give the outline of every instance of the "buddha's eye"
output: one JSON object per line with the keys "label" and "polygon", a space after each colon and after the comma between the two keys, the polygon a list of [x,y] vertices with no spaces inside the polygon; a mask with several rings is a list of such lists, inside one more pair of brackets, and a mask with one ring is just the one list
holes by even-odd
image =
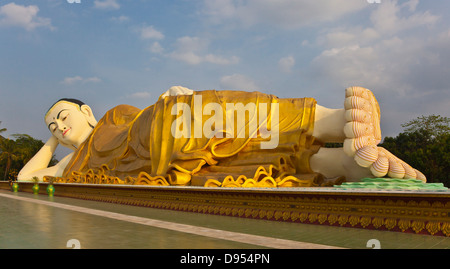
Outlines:
{"label": "buddha's eye", "polygon": [[69,115],[68,113],[63,113],[61,116],[61,121],[65,121]]}

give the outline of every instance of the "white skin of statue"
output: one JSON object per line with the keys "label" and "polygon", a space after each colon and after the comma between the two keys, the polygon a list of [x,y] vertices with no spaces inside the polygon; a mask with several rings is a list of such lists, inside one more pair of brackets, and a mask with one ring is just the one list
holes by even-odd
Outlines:
{"label": "white skin of statue", "polygon": [[[313,137],[322,142],[344,143],[344,148],[327,148],[321,147],[318,152],[310,158],[310,166],[313,171],[319,173],[330,179],[344,176],[347,181],[355,181],[367,177],[381,177],[386,175],[397,178],[416,178],[425,181],[423,174],[408,165],[382,148],[375,145],[379,142],[381,133],[373,135],[374,129],[379,128],[379,122],[373,121],[371,117],[372,113],[366,113],[370,108],[370,103],[373,99],[368,98],[366,93],[372,94],[369,90],[358,87],[347,88],[344,109],[331,109],[316,105]],[[73,154],[69,154],[53,167],[47,167],[58,145],[75,150],[88,138],[97,122],[90,107],[84,104],[80,105],[65,101],[60,101],[55,104],[45,116],[45,121],[52,135],[40,150],[23,168],[18,175],[18,181],[29,181],[33,177],[38,177],[41,182],[44,176],[52,176],[57,177],[62,175]],[[184,87],[176,86],[171,88],[161,96],[192,95],[193,91]],[[358,98],[358,103],[350,102]],[[362,114],[365,118],[361,121]]]}
{"label": "white skin of statue", "polygon": [[41,182],[44,176],[61,176],[65,168],[72,156],[73,152],[66,156],[54,166],[47,167],[58,145],[64,146],[70,149],[75,150],[85,141],[92,131],[97,122],[90,107],[86,105],[78,106],[80,105],[70,102],[62,101],[57,103],[50,109],[45,118],[45,121],[52,135],[38,152],[22,169],[18,175],[18,180],[29,180],[33,177],[38,177]]}

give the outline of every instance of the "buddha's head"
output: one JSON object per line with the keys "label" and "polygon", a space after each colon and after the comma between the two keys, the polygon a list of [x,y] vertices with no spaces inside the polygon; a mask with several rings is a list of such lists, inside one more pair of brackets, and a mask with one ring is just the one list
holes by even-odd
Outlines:
{"label": "buddha's head", "polygon": [[72,149],[76,148],[85,141],[90,134],[97,123],[90,107],[79,100],[63,98],[59,100],[51,106],[45,116],[45,121],[52,135],[56,137],[61,144]]}

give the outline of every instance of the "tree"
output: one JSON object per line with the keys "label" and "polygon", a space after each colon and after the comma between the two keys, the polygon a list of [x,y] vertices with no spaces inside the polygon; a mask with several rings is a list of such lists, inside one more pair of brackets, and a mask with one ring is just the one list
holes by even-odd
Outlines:
{"label": "tree", "polygon": [[19,152],[16,146],[16,145],[15,141],[8,138],[6,139],[2,139],[0,142],[0,152],[1,150],[0,157],[0,161],[4,160],[6,161],[6,165],[4,171],[4,175],[3,179],[6,180],[8,179],[8,174],[11,167],[13,161],[19,159]]}
{"label": "tree", "polygon": [[448,172],[450,169],[450,130],[449,126],[450,122],[450,118],[432,115],[430,116],[422,116],[401,126],[407,129],[396,137],[386,137],[380,146],[384,147],[398,157],[423,173],[427,178],[427,182],[442,182],[445,186],[450,187],[450,176]]}
{"label": "tree", "polygon": [[427,116],[422,116],[415,119],[406,123],[401,125],[405,129],[404,132],[409,133],[413,133],[417,131],[421,131],[427,133],[430,139],[432,139],[444,134],[448,134],[450,131],[450,118],[444,117],[437,115],[433,115]]}
{"label": "tree", "polygon": [[[1,128],[0,131],[0,133],[4,132],[8,129],[4,128]],[[0,123],[1,125],[1,120]]]}
{"label": "tree", "polygon": [[[41,148],[45,144],[40,140],[35,139],[29,135],[25,134],[13,134],[15,135],[11,135],[16,138],[15,142],[21,157],[20,156],[21,163],[19,164],[23,167]],[[54,155],[51,160],[49,165],[54,165],[58,162],[55,158]]]}
{"label": "tree", "polygon": [[[0,180],[7,180],[13,177],[17,176],[17,171],[20,171],[27,162],[41,149],[44,144],[41,140],[34,139],[34,138],[26,134],[15,134],[11,135],[16,139],[2,138],[0,135]],[[58,162],[53,155],[53,157],[49,164],[51,166],[55,165]]]}

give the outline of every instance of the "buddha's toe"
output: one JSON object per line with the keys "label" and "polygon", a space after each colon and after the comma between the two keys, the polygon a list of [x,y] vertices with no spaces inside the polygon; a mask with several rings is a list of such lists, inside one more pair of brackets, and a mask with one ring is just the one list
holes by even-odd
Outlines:
{"label": "buddha's toe", "polygon": [[426,181],[426,176],[422,173],[419,171],[415,169],[414,169],[416,173],[416,179],[420,180],[425,183]]}
{"label": "buddha's toe", "polygon": [[344,142],[343,148],[345,153],[350,156],[355,156],[356,152],[364,147],[369,146],[374,146],[376,145],[375,140],[372,136],[361,136],[363,137],[358,137],[350,139],[345,139]]}
{"label": "buddha's toe", "polygon": [[403,178],[405,175],[405,170],[401,164],[401,163],[396,160],[392,158],[389,158],[389,167],[388,176],[392,178]]}
{"label": "buddha's toe", "polygon": [[426,178],[421,172],[416,169],[412,168],[410,165],[403,161],[387,150],[381,147],[378,147],[379,153],[387,157],[389,166],[387,175],[392,178],[409,179],[418,179],[426,183]]}
{"label": "buddha's toe", "polygon": [[348,122],[344,127],[344,132],[347,138],[355,138],[367,136],[371,136],[373,133],[373,128],[371,124],[370,124],[355,121],[353,122]]}
{"label": "buddha's toe", "polygon": [[351,86],[353,87],[348,87],[346,90],[346,97],[356,96],[361,97],[365,99],[369,99],[369,90],[365,88],[357,86]]}
{"label": "buddha's toe", "polygon": [[357,164],[362,167],[370,167],[378,158],[378,151],[377,147],[373,145],[369,145],[357,150],[354,158]]}

